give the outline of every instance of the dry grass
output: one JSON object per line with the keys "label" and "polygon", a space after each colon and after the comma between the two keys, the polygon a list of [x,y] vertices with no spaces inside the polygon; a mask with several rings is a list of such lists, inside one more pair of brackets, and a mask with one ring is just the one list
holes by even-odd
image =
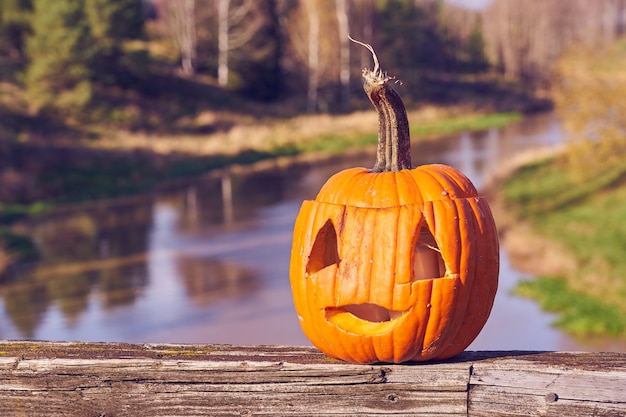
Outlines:
{"label": "dry grass", "polygon": [[492,195],[489,200],[499,233],[501,245],[506,248],[512,266],[521,271],[537,276],[543,275],[554,276],[560,276],[574,273],[578,267],[578,262],[572,253],[562,243],[547,238],[537,233],[536,229],[530,224],[520,219],[507,206],[502,199]]}
{"label": "dry grass", "polygon": [[[194,119],[181,121],[182,124],[214,131],[206,134],[178,134],[174,136],[165,136],[125,131],[111,131],[103,133],[99,139],[84,143],[88,146],[107,149],[147,149],[161,154],[180,153],[199,155],[211,155],[218,154],[233,155],[245,150],[267,151],[280,146],[305,143],[326,135],[339,136],[354,136],[377,133],[377,114],[372,110],[355,112],[345,115],[302,115],[287,119],[256,119],[252,117],[228,112],[205,111],[197,115]],[[409,119],[412,124],[418,123],[442,121],[448,118],[460,115],[468,115],[468,111],[460,107],[447,107],[426,106],[408,112]]]}

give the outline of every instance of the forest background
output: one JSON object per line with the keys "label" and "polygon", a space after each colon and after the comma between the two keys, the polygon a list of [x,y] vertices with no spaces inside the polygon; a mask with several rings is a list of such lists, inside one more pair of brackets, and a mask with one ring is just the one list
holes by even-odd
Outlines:
{"label": "forest background", "polygon": [[[82,129],[95,122],[124,129],[171,133],[207,109],[247,112],[261,116],[291,116],[303,112],[345,112],[366,106],[354,68],[371,67],[371,57],[367,51],[348,42],[347,34],[373,45],[389,73],[403,80],[402,94],[409,105],[421,102],[451,103],[466,100],[480,106],[488,101],[502,109],[519,109],[518,96],[545,94],[550,85],[557,60],[571,45],[610,43],[624,33],[624,0],[533,0],[529,1],[493,0],[482,10],[474,10],[440,0],[326,0],[304,1],[266,0],[55,0],[4,0],[0,1],[0,89],[1,141],[69,138],[63,128],[80,133],[100,133]],[[196,128],[220,128],[217,122]],[[241,109],[242,99],[251,103]]]}
{"label": "forest background", "polygon": [[[464,1],[421,0],[0,0],[0,248],[0,271],[19,253],[19,257],[37,256],[31,242],[9,227],[15,219],[47,210],[55,204],[113,196],[145,189],[161,179],[194,174],[235,162],[245,162],[318,148],[318,144],[303,146],[297,141],[324,138],[328,144],[372,129],[361,113],[372,113],[362,89],[358,69],[372,66],[372,56],[363,48],[349,42],[348,35],[373,45],[385,70],[402,81],[398,88],[414,119],[445,132],[453,120],[463,128],[468,123],[486,123],[482,115],[505,114],[505,118],[489,118],[487,124],[510,119],[510,114],[545,110],[555,106],[574,138],[584,139],[567,154],[568,170],[580,174],[564,180],[562,165],[537,165],[521,174],[506,194],[529,220],[544,218],[598,190],[623,183],[625,144],[624,73],[626,0],[492,0],[480,9],[466,7]],[[615,287],[626,297],[626,287],[619,273],[598,289],[597,297]],[[578,279],[578,289],[591,288],[587,281]],[[626,332],[623,319],[612,333]],[[558,178],[542,188],[538,178],[554,179]],[[606,240],[614,249],[621,235]],[[597,137],[609,138],[598,148]],[[582,242],[578,235],[568,239]]]}

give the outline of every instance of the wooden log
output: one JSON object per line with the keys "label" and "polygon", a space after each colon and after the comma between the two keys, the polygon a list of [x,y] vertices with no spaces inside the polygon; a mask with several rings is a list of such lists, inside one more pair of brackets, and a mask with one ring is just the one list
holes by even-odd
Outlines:
{"label": "wooden log", "polygon": [[543,353],[515,357],[478,361],[473,364],[470,381],[469,414],[473,416],[552,416],[556,417],[571,416],[626,416],[626,354],[620,353]]}
{"label": "wooden log", "polygon": [[596,353],[467,352],[449,361],[437,363],[392,365],[352,365],[328,358],[313,348],[277,346],[169,345],[139,345],[107,343],[0,342],[0,416],[47,416],[113,417],[136,416],[391,416],[622,416],[626,415],[626,354]]}

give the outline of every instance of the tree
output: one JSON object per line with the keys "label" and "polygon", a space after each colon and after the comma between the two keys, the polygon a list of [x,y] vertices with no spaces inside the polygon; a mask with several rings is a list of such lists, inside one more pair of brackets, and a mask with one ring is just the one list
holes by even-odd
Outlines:
{"label": "tree", "polygon": [[470,34],[465,45],[465,56],[463,60],[465,64],[466,68],[469,72],[480,72],[486,70],[489,66],[489,62],[485,52],[485,42],[481,31],[479,27],[475,27]]}
{"label": "tree", "polygon": [[235,81],[231,81],[234,88],[247,97],[252,99],[266,101],[274,100],[280,96],[283,90],[283,71],[281,65],[281,60],[283,56],[283,38],[281,18],[284,14],[286,6],[282,2],[275,0],[255,0],[257,18],[260,23],[255,35],[244,45],[232,52],[231,67],[236,76]]}
{"label": "tree", "polygon": [[100,45],[106,45],[106,49],[112,48],[111,44],[118,44],[123,41],[129,39],[137,39],[144,36],[144,31],[145,17],[142,0],[84,0],[85,13],[92,35]]}
{"label": "tree", "polygon": [[577,45],[567,52],[558,62],[553,91],[557,111],[569,135],[566,157],[573,173],[584,183],[602,180],[619,181],[620,176],[624,177],[626,154],[626,102],[623,98],[626,93],[626,38],[609,46],[595,47],[587,45]]}
{"label": "tree", "polygon": [[308,43],[308,66],[309,70],[307,92],[307,112],[313,113],[318,111],[318,95],[320,72],[320,41],[319,37],[320,29],[320,19],[318,7],[318,2],[309,0],[305,4],[309,20]]}
{"label": "tree", "polygon": [[338,32],[340,49],[339,54],[339,64],[340,66],[339,73],[341,96],[340,100],[342,110],[347,112],[350,108],[350,50],[349,39],[348,37],[350,32],[349,25],[349,12],[347,0],[336,0],[335,2],[338,26]]}
{"label": "tree", "polygon": [[139,39],[144,36],[145,16],[141,0],[85,0],[85,13],[92,37],[94,41],[94,49],[91,64],[93,76],[93,81],[107,85],[115,85],[123,87],[129,87],[136,83],[140,73],[145,71],[147,57],[140,52],[130,52],[124,49],[124,42],[128,40]]}
{"label": "tree", "polygon": [[28,99],[34,111],[49,111],[68,116],[84,109],[91,100],[96,86],[129,86],[135,81],[135,77],[129,75],[141,66],[136,55],[131,55],[124,50],[124,40],[143,37],[144,14],[141,0],[56,0],[52,2],[45,0],[34,0],[34,9],[31,22],[32,26],[32,35],[27,38],[26,47],[29,63],[24,76]]}
{"label": "tree", "polygon": [[17,58],[22,58],[24,51],[24,44],[26,36],[31,32],[31,27],[29,21],[30,14],[32,11],[32,0],[2,0],[0,3],[0,53],[4,51],[10,56]]}
{"label": "tree", "polygon": [[267,15],[262,12],[268,7],[268,2],[252,0],[218,0],[218,85],[225,86],[229,84],[230,64],[230,55],[232,51],[243,47],[254,39],[266,23]]}
{"label": "tree", "polygon": [[180,52],[181,58],[181,67],[183,74],[190,75],[195,74],[195,61],[197,57],[197,38],[196,15],[196,0],[183,0],[173,1],[171,0],[164,3],[167,8],[167,17],[171,32]]}
{"label": "tree", "polygon": [[131,53],[124,50],[124,41],[142,38],[144,34],[145,17],[142,0],[84,0],[85,15],[93,40],[93,55],[91,62],[93,80],[107,85],[130,86],[136,81],[136,74],[139,68],[144,67],[143,58],[140,53]]}
{"label": "tree", "polygon": [[225,87],[228,83],[229,65],[228,67],[229,49],[229,33],[230,25],[229,20],[230,0],[219,0],[218,5],[218,78],[218,84]]}
{"label": "tree", "polygon": [[90,65],[93,54],[94,39],[84,13],[83,0],[33,0],[32,35],[26,39],[26,52],[30,61],[24,76],[28,99],[34,111],[55,111],[68,115],[83,108],[91,99],[93,91],[92,76]]}
{"label": "tree", "polygon": [[[306,107],[308,112],[312,113],[327,109],[329,102],[336,101],[336,88],[339,71],[339,65],[337,25],[337,18],[334,0],[299,0],[287,17],[287,30],[289,34],[289,61],[290,69],[299,84],[295,87],[298,91],[306,90]],[[328,88],[329,92],[324,92],[324,88]]]}
{"label": "tree", "polygon": [[378,48],[380,61],[384,63],[390,74],[399,76],[406,85],[414,92],[419,91],[420,78],[424,68],[432,62],[437,51],[438,45],[426,43],[426,33],[427,17],[425,11],[419,7],[411,0],[387,0],[376,3],[380,24],[380,28],[375,35],[376,39],[373,45],[385,45]]}
{"label": "tree", "polygon": [[605,45],[614,41],[623,32],[626,25],[626,0],[529,0],[525,1],[511,0],[494,0],[484,12],[482,30],[488,57],[508,77],[520,79],[533,84],[549,84],[556,63],[565,50],[574,44]]}

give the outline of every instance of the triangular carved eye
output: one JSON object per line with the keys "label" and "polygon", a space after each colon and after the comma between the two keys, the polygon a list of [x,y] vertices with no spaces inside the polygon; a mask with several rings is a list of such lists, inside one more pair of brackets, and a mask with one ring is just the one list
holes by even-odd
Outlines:
{"label": "triangular carved eye", "polygon": [[434,237],[427,226],[422,226],[419,231],[418,239],[414,251],[413,276],[413,281],[441,277],[445,275],[445,265],[440,251]]}
{"label": "triangular carved eye", "polygon": [[328,266],[339,263],[340,261],[337,248],[337,234],[331,220],[328,220],[318,232],[313,245],[306,268],[306,272],[310,274],[315,273]]}

